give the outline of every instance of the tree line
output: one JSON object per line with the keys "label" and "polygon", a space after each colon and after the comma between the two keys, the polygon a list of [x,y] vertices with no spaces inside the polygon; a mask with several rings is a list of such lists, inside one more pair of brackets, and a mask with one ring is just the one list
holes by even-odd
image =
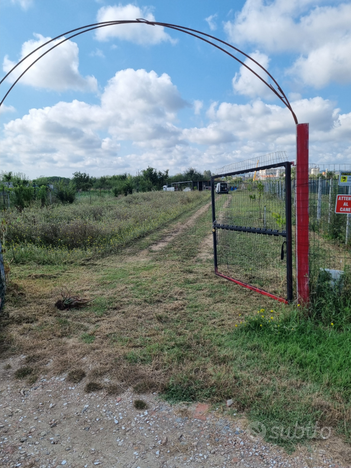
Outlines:
{"label": "tree line", "polygon": [[77,192],[84,192],[92,190],[112,192],[114,196],[124,195],[126,196],[135,192],[142,192],[162,190],[164,185],[169,185],[173,182],[209,180],[212,172],[208,171],[201,173],[194,168],[190,168],[173,176],[169,176],[169,170],[163,171],[159,171],[154,168],[149,166],[134,176],[126,173],[117,175],[108,175],[99,177],[95,177],[83,172],[76,172],[72,174],[72,178],[61,177],[57,176],[44,177],[42,176],[36,179],[30,180],[22,173],[3,172],[0,176],[0,197],[2,194],[2,204],[4,208],[14,206],[20,211],[31,204],[34,200],[39,200],[42,206],[52,201],[54,195],[55,201],[63,203],[71,203],[75,200]]}

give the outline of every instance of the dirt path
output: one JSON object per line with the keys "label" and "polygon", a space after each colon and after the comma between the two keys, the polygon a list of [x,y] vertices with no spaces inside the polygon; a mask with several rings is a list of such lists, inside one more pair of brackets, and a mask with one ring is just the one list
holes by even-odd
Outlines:
{"label": "dirt path", "polygon": [[157,243],[151,246],[150,250],[155,251],[159,251],[163,249],[179,235],[189,228],[195,225],[196,220],[203,214],[208,210],[212,203],[208,203],[197,211],[184,223],[179,223],[161,240]]}
{"label": "dirt path", "polygon": [[[314,441],[312,447],[302,447],[290,456],[282,449],[263,441],[259,436],[255,436],[244,415],[238,414],[230,416],[221,408],[212,410],[207,404],[199,403],[188,406],[181,404],[172,406],[158,398],[157,394],[134,394],[132,388],[125,389],[123,393],[111,395],[104,390],[86,393],[87,376],[75,384],[69,382],[67,373],[58,376],[51,376],[48,368],[48,376],[40,379],[30,386],[14,379],[14,371],[26,365],[26,356],[22,355],[0,361],[0,467],[57,468],[63,466],[70,468],[85,468],[97,466],[108,468],[235,467],[242,468],[277,467],[292,468],[351,467],[351,450],[336,438],[320,441]],[[206,205],[192,215],[186,223],[177,225],[164,239],[153,246],[152,250],[159,251],[195,222],[210,206]],[[135,400],[141,400],[148,406],[142,410],[135,409]],[[104,377],[103,383],[108,388],[110,378]],[[211,251],[212,246],[203,244],[204,251]],[[137,254],[133,261],[140,261]]]}
{"label": "dirt path", "polygon": [[[205,237],[200,245],[199,253],[197,257],[197,258],[201,260],[205,260],[212,259],[213,257],[213,235],[211,232],[209,235]],[[224,210],[229,206],[231,199],[231,195],[225,202],[222,208],[221,214],[224,215]],[[218,221],[221,222],[223,218],[219,218]]]}

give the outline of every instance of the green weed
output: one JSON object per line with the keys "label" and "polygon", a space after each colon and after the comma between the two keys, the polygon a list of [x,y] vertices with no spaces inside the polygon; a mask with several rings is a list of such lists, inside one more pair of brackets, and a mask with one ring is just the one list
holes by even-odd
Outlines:
{"label": "green weed", "polygon": [[87,344],[90,344],[94,342],[95,340],[95,336],[88,333],[83,333],[81,336],[82,341]]}

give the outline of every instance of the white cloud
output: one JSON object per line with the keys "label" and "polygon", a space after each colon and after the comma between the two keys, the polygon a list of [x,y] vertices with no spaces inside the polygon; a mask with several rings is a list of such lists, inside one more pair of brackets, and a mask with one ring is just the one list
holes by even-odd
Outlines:
{"label": "white cloud", "polygon": [[[99,175],[126,172],[134,173],[150,165],[161,170],[169,169],[173,174],[193,165],[200,170],[215,168],[236,160],[255,157],[272,151],[285,150],[292,161],[295,157],[295,125],[289,110],[281,105],[268,104],[256,99],[246,105],[215,101],[201,116],[206,123],[197,127],[181,128],[178,121],[178,111],[189,105],[182,98],[168,75],[158,75],[153,71],[127,69],[119,72],[109,81],[102,94],[99,105],[92,105],[81,101],[61,102],[51,107],[30,110],[29,114],[5,124],[1,145],[3,170],[18,170],[34,177],[40,174],[56,174],[70,176],[77,170]],[[311,99],[299,99],[291,103],[300,122],[310,122],[310,160],[316,162],[327,159],[341,163],[351,157],[351,114],[341,114],[334,102],[318,97]]]}
{"label": "white cloud", "polygon": [[216,20],[218,15],[216,14],[212,15],[211,15],[204,20],[208,23],[208,24],[211,31],[215,31],[217,28]]}
{"label": "white cloud", "polygon": [[12,106],[7,106],[3,104],[0,107],[0,114],[9,113],[15,112],[15,108]]}
{"label": "white cloud", "polygon": [[338,42],[326,44],[310,52],[307,57],[302,56],[298,58],[292,67],[288,70],[288,74],[292,76],[297,76],[301,78],[305,84],[318,88],[322,88],[326,86],[331,82],[335,82],[345,84],[351,82],[351,39],[344,42]]}
{"label": "white cloud", "polygon": [[[173,43],[177,42],[166,33],[163,27],[157,26],[153,26],[142,24],[124,24],[120,25],[103,27],[97,30],[95,35],[98,40],[105,41],[114,38],[125,40],[142,45],[154,45],[166,41]],[[151,21],[155,21],[155,17],[146,7],[140,8],[132,4],[124,5],[119,4],[118,6],[109,6],[103,7],[98,11],[97,18],[97,22],[105,22],[117,20],[133,20],[141,18]]]}
{"label": "white cloud", "polygon": [[[72,89],[82,91],[97,91],[97,80],[92,76],[82,77],[79,72],[79,50],[77,44],[71,41],[66,41],[61,45],[54,49],[41,59],[21,78],[20,83],[29,85],[34,87],[62,91]],[[33,54],[26,60],[10,75],[9,80],[12,82],[35,60],[44,52],[54,45],[60,42],[59,40],[51,43]],[[39,34],[34,34],[35,40],[26,41],[22,46],[20,59],[24,58],[25,56],[50,39]],[[8,72],[17,64],[5,56],[3,63],[3,68],[4,72]]]}
{"label": "white cloud", "polygon": [[201,111],[201,110],[203,107],[203,102],[199,100],[194,100],[193,105],[194,109],[194,113],[195,115],[199,115]]}
{"label": "white cloud", "polygon": [[16,4],[20,5],[20,6],[23,10],[27,10],[29,8],[33,5],[33,0],[11,0],[12,3],[16,5]]}
{"label": "white cloud", "polygon": [[297,79],[303,80],[305,84],[321,87],[332,81],[345,82],[351,82],[351,56],[348,52],[351,48],[351,3],[345,3],[325,5],[326,0],[275,0],[269,3],[264,0],[247,0],[243,8],[234,21],[225,23],[225,30],[230,41],[238,45],[249,43],[269,53],[288,53],[301,54],[290,71],[298,74]]}
{"label": "white cloud", "polygon": [[[239,72],[235,74],[232,82],[234,91],[239,94],[247,96],[251,98],[260,97],[270,99],[274,98],[274,94],[261,80],[245,67],[241,65]],[[266,73],[257,65],[251,60],[247,59],[243,62],[262,78],[269,83],[271,81]],[[268,71],[269,60],[268,56],[257,51],[249,55],[259,63]]]}
{"label": "white cloud", "polygon": [[94,57],[105,58],[105,55],[101,49],[97,48],[95,50],[90,53],[90,56]]}
{"label": "white cloud", "polygon": [[102,96],[102,107],[108,119],[109,132],[119,139],[130,139],[142,145],[146,141],[163,139],[165,145],[171,145],[174,135],[178,132],[173,125],[177,115],[177,111],[188,105],[181,97],[167,74],[158,75],[153,71],[148,73],[144,70],[136,70],[128,69],[119,72],[111,79]]}
{"label": "white cloud", "polygon": [[[118,155],[121,145],[127,146],[133,144],[147,153],[153,150],[154,157],[166,158],[165,152],[173,153],[178,143],[181,132],[174,124],[178,110],[187,105],[178,92],[177,88],[173,85],[169,76],[165,74],[159,76],[153,71],[127,69],[119,72],[110,80],[101,97],[101,105],[90,105],[81,101],[61,102],[53,106],[40,109],[32,109],[23,118],[14,120],[4,126],[4,138],[1,143],[5,168],[7,160],[25,172],[25,167],[42,173],[49,166],[53,172],[59,170],[71,173],[78,168],[105,172],[106,167],[113,171],[125,170],[128,165],[128,158],[122,158]],[[135,160],[135,164],[141,163]]]}
{"label": "white cloud", "polygon": [[[247,104],[213,103],[206,114],[211,121],[208,125],[201,128],[191,128],[183,130],[183,138],[190,142],[200,145],[209,145],[205,151],[207,155],[214,154],[221,155],[220,163],[215,168],[237,159],[242,159],[253,157],[257,154],[263,154],[273,151],[286,150],[291,160],[295,159],[295,145],[296,139],[294,122],[288,109],[282,106],[267,104],[259,100]],[[292,106],[298,117],[300,122],[308,122],[310,126],[310,160],[316,162],[329,155],[329,162],[333,162],[334,158],[338,155],[339,163],[347,161],[351,156],[351,113],[342,115],[333,102],[317,97],[312,99],[304,99],[293,102]]]}

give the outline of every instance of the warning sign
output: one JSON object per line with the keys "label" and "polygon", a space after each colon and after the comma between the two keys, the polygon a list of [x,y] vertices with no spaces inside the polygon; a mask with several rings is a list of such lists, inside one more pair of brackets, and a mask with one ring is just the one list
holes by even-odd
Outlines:
{"label": "warning sign", "polygon": [[351,195],[337,195],[335,211],[335,213],[344,214],[351,214]]}
{"label": "warning sign", "polygon": [[340,174],[339,181],[338,185],[341,186],[351,186],[351,172],[341,172]]}

